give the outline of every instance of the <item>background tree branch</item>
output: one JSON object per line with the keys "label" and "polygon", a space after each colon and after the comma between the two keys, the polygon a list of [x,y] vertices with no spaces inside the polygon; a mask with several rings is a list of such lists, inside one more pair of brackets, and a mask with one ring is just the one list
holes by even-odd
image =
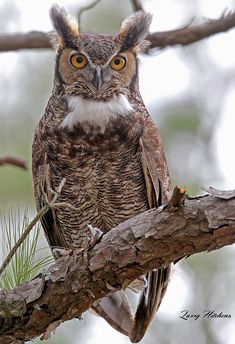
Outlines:
{"label": "background tree branch", "polygon": [[[188,45],[208,37],[217,33],[225,32],[235,27],[235,13],[229,11],[227,14],[223,14],[218,20],[209,20],[199,25],[192,26],[188,26],[174,30],[151,33],[147,38],[151,43],[150,49],[157,48],[164,48],[168,46],[181,45]],[[4,34],[0,34],[0,51],[11,51],[25,49],[47,49],[52,47],[50,41],[49,35],[50,34],[38,31],[33,31],[26,33]]]}
{"label": "background tree branch", "polygon": [[6,155],[7,156],[0,157],[0,166],[5,165],[10,165],[18,167],[25,169],[27,169],[27,164],[25,160],[21,158],[17,157],[10,156]]}
{"label": "background tree branch", "polygon": [[154,268],[167,265],[184,257],[200,252],[214,250],[235,242],[235,202],[234,193],[218,192],[210,188],[211,195],[185,200],[185,204],[179,207],[168,207],[152,210],[139,215],[121,224],[104,235],[101,240],[90,250],[78,256],[74,254],[60,259],[45,272],[30,282],[20,285],[10,292],[0,291],[0,344],[21,343],[42,334],[44,339],[48,337],[51,332],[64,321],[77,317],[90,308],[93,302],[116,290],[124,288],[133,280]]}
{"label": "background tree branch", "polygon": [[174,30],[167,31],[163,32],[159,32],[151,33],[147,38],[151,43],[151,48],[164,48],[168,46],[181,45],[188,45],[198,41],[202,39],[207,38],[217,33],[225,32],[235,27],[235,13],[231,12],[225,13],[218,19],[214,20],[209,20],[199,25],[192,26],[188,26]]}
{"label": "background tree branch", "polygon": [[143,7],[141,3],[141,0],[131,0],[131,3],[134,11],[144,10],[143,9]]}

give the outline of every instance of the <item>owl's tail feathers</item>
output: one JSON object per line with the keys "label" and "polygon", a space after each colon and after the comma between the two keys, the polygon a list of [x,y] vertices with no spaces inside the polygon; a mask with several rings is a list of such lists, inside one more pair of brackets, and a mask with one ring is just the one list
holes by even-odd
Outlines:
{"label": "owl's tail feathers", "polygon": [[113,328],[125,335],[128,336],[132,329],[134,325],[134,318],[132,310],[129,301],[125,292],[121,290],[114,293],[109,296],[103,298],[96,303],[92,305],[91,309],[100,316],[104,318]]}
{"label": "owl's tail feathers", "polygon": [[160,305],[166,290],[168,284],[170,273],[170,265],[166,268],[160,268],[156,270],[151,271],[146,275],[147,279],[147,285],[141,293],[134,320],[134,325],[129,334],[129,337],[132,343],[136,343],[141,340],[145,333]]}
{"label": "owl's tail feathers", "polygon": [[126,293],[122,290],[103,298],[92,305],[91,309],[98,315],[102,317],[115,329],[130,338],[131,342],[136,343],[141,340],[145,333],[160,305],[163,297],[166,291],[170,273],[170,265],[166,268],[161,268],[150,272],[146,275],[147,281],[146,285],[141,293],[135,316],[134,316]]}

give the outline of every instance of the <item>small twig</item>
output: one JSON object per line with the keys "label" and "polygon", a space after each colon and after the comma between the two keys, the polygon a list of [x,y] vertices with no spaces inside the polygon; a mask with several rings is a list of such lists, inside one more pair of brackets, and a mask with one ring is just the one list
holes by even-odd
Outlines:
{"label": "small twig", "polygon": [[82,6],[78,12],[77,16],[78,20],[79,25],[81,22],[81,17],[82,13],[96,6],[96,4],[100,2],[102,0],[96,0],[92,2],[88,5],[84,6]]}
{"label": "small twig", "polygon": [[52,201],[52,203],[49,203],[51,209],[61,209],[67,208],[74,211],[79,212],[80,212],[88,208],[93,204],[95,203],[96,199],[96,195],[93,195],[90,199],[79,207],[75,207],[72,205],[68,203],[64,202],[54,203],[54,205]]}
{"label": "small twig", "polygon": [[178,207],[182,205],[184,203],[186,195],[187,190],[184,188],[182,188],[177,185],[176,185],[174,189],[170,200],[167,206],[168,207]]}
{"label": "small twig", "polygon": [[19,167],[23,169],[27,169],[27,165],[25,160],[18,157],[8,156],[3,156],[5,157],[0,157],[0,166],[3,165],[8,164],[14,166]]}
{"label": "small twig", "polygon": [[140,0],[131,0],[131,3],[134,11],[138,11],[143,10],[143,7]]}

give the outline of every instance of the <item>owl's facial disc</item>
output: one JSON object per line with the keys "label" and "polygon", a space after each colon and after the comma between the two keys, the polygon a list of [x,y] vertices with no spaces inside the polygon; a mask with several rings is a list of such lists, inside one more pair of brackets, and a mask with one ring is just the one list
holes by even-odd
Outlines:
{"label": "owl's facial disc", "polygon": [[70,48],[64,48],[59,57],[57,73],[58,73],[60,82],[63,84],[65,91],[68,95],[81,96],[87,99],[91,99],[99,101],[106,101],[115,95],[122,94],[128,94],[131,83],[136,82],[137,69],[135,56],[130,52],[126,52],[118,53],[118,51],[114,51],[111,55],[101,59],[98,52],[91,57],[88,50],[82,49],[74,50]]}

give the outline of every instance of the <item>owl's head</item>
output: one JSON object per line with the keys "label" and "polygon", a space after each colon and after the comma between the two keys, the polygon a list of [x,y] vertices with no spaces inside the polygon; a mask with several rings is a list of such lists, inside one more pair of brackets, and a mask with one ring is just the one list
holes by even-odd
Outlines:
{"label": "owl's head", "polygon": [[106,101],[117,95],[125,95],[129,94],[129,90],[135,87],[138,82],[137,73],[137,54],[146,47],[146,43],[145,39],[149,31],[149,27],[151,22],[151,15],[143,11],[139,11],[125,20],[122,24],[119,32],[114,35],[108,35],[80,33],[78,28],[78,24],[68,15],[64,9],[54,4],[50,11],[50,15],[56,34],[55,43],[57,50],[57,55],[55,73],[55,78],[56,82],[62,84],[66,93],[70,96],[79,96],[83,98],[100,101]]}

